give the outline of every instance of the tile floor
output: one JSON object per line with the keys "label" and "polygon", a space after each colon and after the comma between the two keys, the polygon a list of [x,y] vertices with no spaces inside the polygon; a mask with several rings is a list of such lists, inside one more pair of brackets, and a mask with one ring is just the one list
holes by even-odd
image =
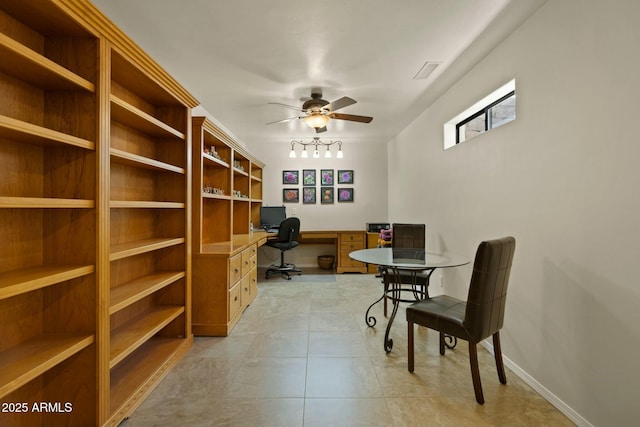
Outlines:
{"label": "tile floor", "polygon": [[315,275],[308,269],[288,282],[277,277],[259,283],[258,296],[228,337],[196,337],[194,346],[122,427],[153,426],[423,426],[574,426],[567,418],[507,369],[507,386],[499,384],[492,355],[479,346],[481,372],[486,403],[481,406],[476,403],[470,376],[466,341],[442,357],[438,354],[438,334],[421,327],[416,329],[416,369],[413,375],[406,368],[406,321],[401,307],[392,329],[394,348],[388,355],[382,350],[385,324],[380,303],[373,311],[379,323],[373,329],[365,326],[364,315],[367,307],[380,295],[381,283],[372,275]]}

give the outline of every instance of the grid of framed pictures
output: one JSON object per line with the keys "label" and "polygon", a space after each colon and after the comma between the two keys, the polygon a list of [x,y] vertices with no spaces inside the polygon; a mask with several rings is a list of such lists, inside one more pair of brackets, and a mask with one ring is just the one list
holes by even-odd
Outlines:
{"label": "grid of framed pictures", "polygon": [[[303,169],[301,176],[299,170],[282,170],[282,182],[285,186],[302,184],[302,189],[298,188],[283,188],[283,203],[299,203],[301,198],[303,204],[315,204],[319,201],[322,204],[332,204],[337,200],[338,203],[354,201],[354,187],[334,187],[337,180],[338,185],[354,185],[354,170],[346,170],[320,169],[319,174],[316,169]],[[315,186],[320,185],[319,189]]]}

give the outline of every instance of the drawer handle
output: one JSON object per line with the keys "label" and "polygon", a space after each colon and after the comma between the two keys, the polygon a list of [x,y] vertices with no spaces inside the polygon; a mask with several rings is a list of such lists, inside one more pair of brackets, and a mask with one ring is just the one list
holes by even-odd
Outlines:
{"label": "drawer handle", "polygon": [[236,267],[234,270],[234,273],[238,273],[239,271],[238,267],[237,269]]}
{"label": "drawer handle", "polygon": [[238,298],[236,295],[234,298],[234,302],[238,300]]}

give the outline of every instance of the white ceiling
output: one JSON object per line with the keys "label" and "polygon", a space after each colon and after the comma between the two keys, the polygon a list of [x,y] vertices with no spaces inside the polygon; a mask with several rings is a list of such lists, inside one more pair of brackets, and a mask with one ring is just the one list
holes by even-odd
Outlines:
{"label": "white ceiling", "polygon": [[[310,139],[317,134],[300,120],[269,125],[265,123],[299,115],[294,110],[267,104],[274,101],[300,107],[302,98],[309,96],[312,88],[320,88],[326,100],[333,101],[343,96],[354,98],[358,102],[338,112],[375,117],[369,125],[332,119],[321,139],[377,143],[388,141],[413,120],[436,98],[547,0],[325,0],[319,1],[265,0],[92,0],[95,5],[198,99],[205,110],[244,144],[254,144],[263,141],[288,143],[294,138]],[[426,61],[441,62],[440,66],[427,80],[413,80],[414,76]]]}

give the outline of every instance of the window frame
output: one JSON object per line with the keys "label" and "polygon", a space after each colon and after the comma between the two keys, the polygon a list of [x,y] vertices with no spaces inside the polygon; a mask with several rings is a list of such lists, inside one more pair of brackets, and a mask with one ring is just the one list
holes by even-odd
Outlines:
{"label": "window frame", "polygon": [[510,92],[502,97],[476,112],[459,122],[455,126],[455,136],[456,134],[455,143],[456,145],[460,143],[469,140],[467,139],[460,141],[460,128],[475,119],[483,115],[484,115],[485,121],[484,132],[493,129],[493,124],[491,116],[491,109],[497,105],[510,98],[515,96],[515,89]]}
{"label": "window frame", "polygon": [[[443,148],[445,151],[451,148],[459,145],[458,129],[457,124],[469,119],[478,118],[478,113],[482,113],[488,106],[495,107],[495,102],[504,102],[503,98],[509,95],[513,92],[513,96],[517,96],[516,79],[513,78],[508,81],[462,111],[443,124]],[[517,105],[514,111],[514,119],[507,122],[500,123],[496,128],[514,121],[517,117]],[[461,141],[463,142],[468,141],[469,139]]]}

